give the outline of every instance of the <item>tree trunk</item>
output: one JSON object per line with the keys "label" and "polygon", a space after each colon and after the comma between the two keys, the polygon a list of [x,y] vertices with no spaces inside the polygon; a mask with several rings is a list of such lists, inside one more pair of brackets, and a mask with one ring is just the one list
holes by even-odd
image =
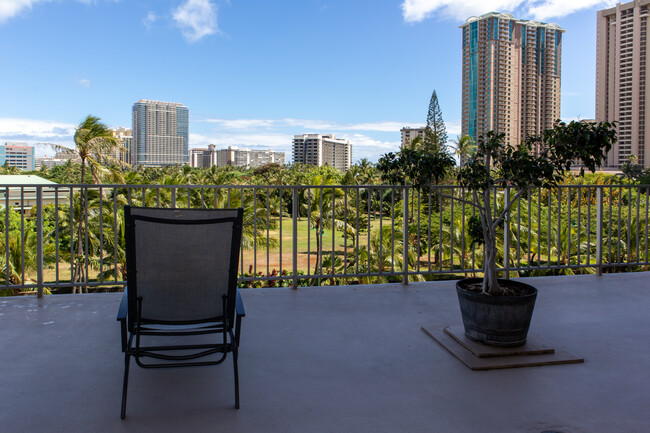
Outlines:
{"label": "tree trunk", "polygon": [[495,232],[492,228],[488,228],[488,235],[485,239],[484,254],[484,261],[483,265],[484,269],[483,289],[483,293],[488,293],[492,295],[502,295],[502,290],[498,284],[496,266],[497,252]]}

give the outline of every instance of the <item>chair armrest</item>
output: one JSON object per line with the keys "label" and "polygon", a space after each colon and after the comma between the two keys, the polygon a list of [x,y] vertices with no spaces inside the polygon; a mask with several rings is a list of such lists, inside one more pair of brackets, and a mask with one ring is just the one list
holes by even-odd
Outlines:
{"label": "chair armrest", "polygon": [[125,352],[127,349],[127,322],[128,302],[128,298],[127,289],[125,289],[122,296],[118,310],[117,316],[116,320],[120,322],[121,328],[121,338],[122,352]]}
{"label": "chair armrest", "polygon": [[246,316],[245,315],[245,311],[243,301],[240,294],[239,290],[237,290],[236,293],[236,312],[237,316],[242,317]]}
{"label": "chair armrest", "polygon": [[126,319],[128,308],[128,299],[127,290],[129,289],[125,289],[122,296],[117,315],[117,321],[125,321]]}

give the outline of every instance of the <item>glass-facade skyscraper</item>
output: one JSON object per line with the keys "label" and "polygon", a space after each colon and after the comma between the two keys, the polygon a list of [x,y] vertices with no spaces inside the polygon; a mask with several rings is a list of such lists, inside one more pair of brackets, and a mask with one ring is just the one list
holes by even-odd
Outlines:
{"label": "glass-facade skyscraper", "polygon": [[133,105],[133,130],[132,165],[137,166],[158,166],[179,165],[188,164],[189,126],[189,112],[187,107],[179,103],[147,100],[140,100]]}
{"label": "glass-facade skyscraper", "polygon": [[493,12],[477,17],[471,17],[461,26],[463,42],[462,109],[462,133],[471,137],[477,142],[478,138],[490,130],[506,134],[506,142],[513,145],[518,144],[529,135],[535,135],[546,129],[551,128],[555,120],[560,118],[561,50],[563,29],[556,25],[517,19],[510,14]]}

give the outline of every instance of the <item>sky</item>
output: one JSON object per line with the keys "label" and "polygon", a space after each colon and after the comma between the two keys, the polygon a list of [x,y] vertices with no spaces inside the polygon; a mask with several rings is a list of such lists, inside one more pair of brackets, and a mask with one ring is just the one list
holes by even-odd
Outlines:
{"label": "sky", "polygon": [[[131,127],[132,105],[140,99],[180,102],[190,108],[190,148],[214,145],[285,151],[290,162],[292,136],[305,133],[332,133],[353,143],[353,162],[365,157],[374,162],[383,154],[399,149],[401,127],[424,125],[431,93],[436,91],[450,140],[461,132],[461,24],[469,17],[492,11],[510,12],[517,18],[557,23],[567,32],[563,35],[561,116],[565,120],[594,118],[595,113],[596,11],[616,4],[607,0],[278,0],[0,0],[0,142],[53,143],[73,147],[74,128],[90,113],[111,127]],[[41,144],[36,154],[52,156],[53,152]]]}

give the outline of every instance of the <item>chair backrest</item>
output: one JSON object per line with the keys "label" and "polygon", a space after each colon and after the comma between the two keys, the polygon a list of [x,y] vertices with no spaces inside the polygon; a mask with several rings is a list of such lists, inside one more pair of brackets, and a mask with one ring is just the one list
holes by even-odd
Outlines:
{"label": "chair backrest", "polygon": [[[223,320],[224,316],[228,317],[231,325],[234,314],[239,253],[241,244],[243,209],[178,209],[148,208],[125,206],[125,238],[126,242],[129,328],[132,332],[136,318],[138,297],[142,297],[142,323],[175,324],[190,324]],[[223,311],[223,295],[227,296],[228,311]]]}

